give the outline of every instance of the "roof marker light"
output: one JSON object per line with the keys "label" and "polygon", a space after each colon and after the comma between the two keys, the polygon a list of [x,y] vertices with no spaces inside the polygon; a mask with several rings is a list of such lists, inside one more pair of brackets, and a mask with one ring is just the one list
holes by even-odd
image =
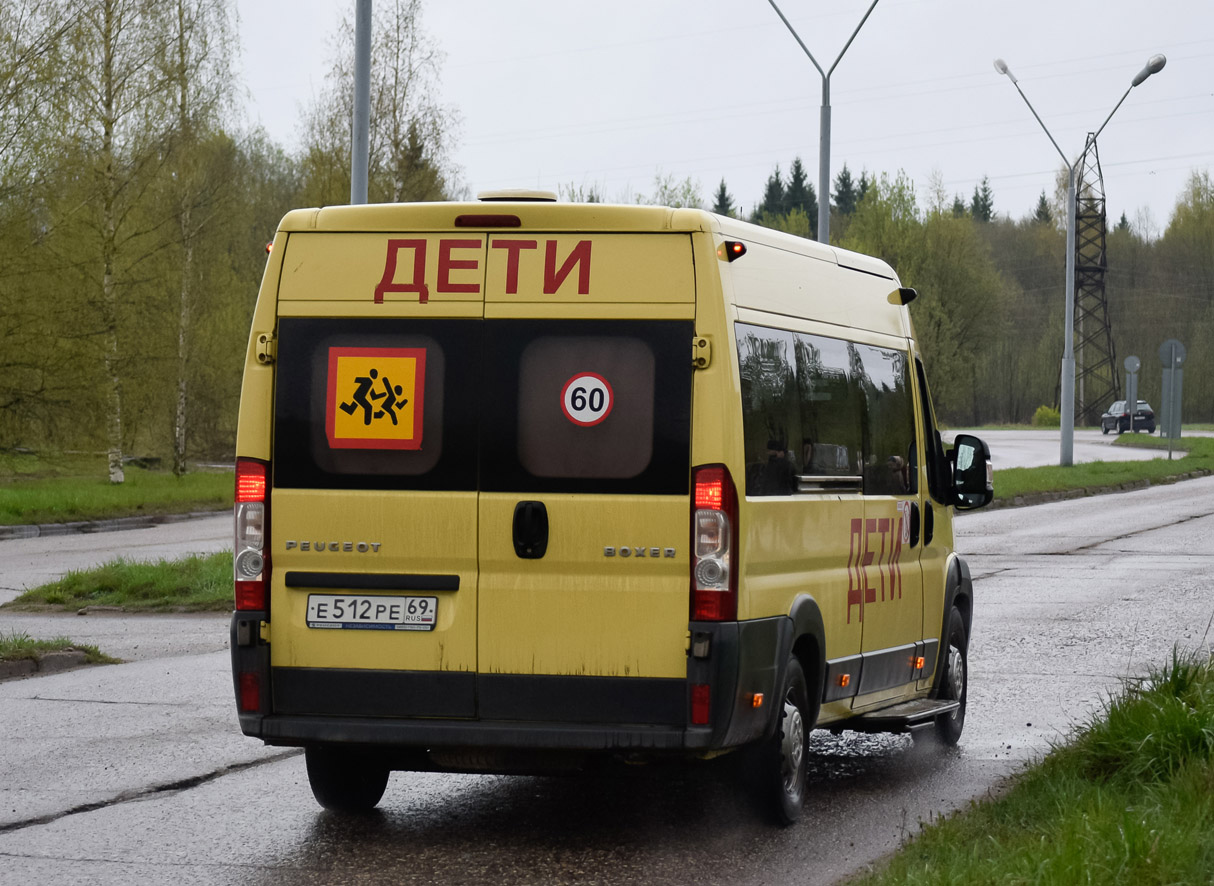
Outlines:
{"label": "roof marker light", "polygon": [[717,249],[718,258],[728,262],[732,262],[746,253],[746,248],[745,244],[739,241],[727,241],[722,242]]}

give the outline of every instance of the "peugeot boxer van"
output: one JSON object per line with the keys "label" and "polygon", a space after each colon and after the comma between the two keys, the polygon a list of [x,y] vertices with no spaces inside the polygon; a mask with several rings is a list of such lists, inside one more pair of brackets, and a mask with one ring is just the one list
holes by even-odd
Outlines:
{"label": "peugeot boxer van", "polygon": [[992,497],[989,451],[967,434],[946,447],[937,428],[907,305],[914,295],[883,261],[697,210],[560,203],[542,193],[510,192],[468,203],[344,206],[289,212],[272,243],[252,325],[242,390],[237,447],[232,662],[240,728],[270,745],[303,746],[312,790],[323,807],[357,811],[379,803],[391,770],[511,773],[575,768],[602,757],[747,755],[749,779],[785,824],[800,814],[805,792],[807,737],[812,729],[925,732],[956,743],[964,725],[972,596],[970,573],[954,549],[953,511],[984,506]]}

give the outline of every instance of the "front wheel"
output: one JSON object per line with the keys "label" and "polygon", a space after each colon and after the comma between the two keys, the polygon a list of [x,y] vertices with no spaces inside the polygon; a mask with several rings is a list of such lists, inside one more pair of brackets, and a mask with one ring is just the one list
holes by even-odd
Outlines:
{"label": "front wheel", "polygon": [[789,825],[794,823],[801,817],[806,790],[808,735],[813,726],[814,717],[803,669],[796,657],[790,657],[786,667],[777,726],[774,735],[754,750],[757,755],[757,782],[760,798],[771,810],[778,824]]}
{"label": "front wheel", "polygon": [[353,749],[325,746],[309,746],[304,753],[310,786],[317,802],[326,809],[344,812],[363,812],[374,808],[383,796],[389,776],[389,769],[363,753]]}
{"label": "front wheel", "polygon": [[950,713],[942,715],[935,720],[936,737],[945,745],[955,745],[959,741],[964,725],[967,702],[967,637],[964,621],[959,610],[953,607],[950,616],[947,637],[947,646],[941,683],[938,697],[942,700],[954,700],[959,702],[959,707]]}
{"label": "front wheel", "polygon": [[1109,431],[1108,427],[1103,423],[1101,425],[1101,431],[1102,435],[1108,435]]}

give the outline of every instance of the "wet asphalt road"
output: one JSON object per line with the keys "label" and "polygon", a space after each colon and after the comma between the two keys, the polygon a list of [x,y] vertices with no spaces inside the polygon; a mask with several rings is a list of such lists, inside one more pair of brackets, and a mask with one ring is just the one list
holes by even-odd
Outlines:
{"label": "wet asphalt road", "polygon": [[[913,746],[907,738],[815,735],[810,797],[803,822],[786,830],[769,828],[737,790],[728,759],[707,764],[617,769],[577,778],[450,776],[394,773],[379,811],[349,819],[319,810],[309,791],[301,757],[289,750],[263,748],[236,730],[226,652],[226,619],[0,616],[0,630],[66,633],[88,642],[97,633],[131,664],[0,683],[0,883],[249,883],[834,883],[893,850],[923,822],[979,799],[1086,717],[1118,682],[1166,659],[1174,645],[1208,645],[1214,598],[1209,540],[1214,529],[1214,477],[1124,494],[967,515],[959,520],[959,543],[976,577],[976,601],[967,729],[957,750]],[[164,644],[188,649],[188,655],[165,655]]]}

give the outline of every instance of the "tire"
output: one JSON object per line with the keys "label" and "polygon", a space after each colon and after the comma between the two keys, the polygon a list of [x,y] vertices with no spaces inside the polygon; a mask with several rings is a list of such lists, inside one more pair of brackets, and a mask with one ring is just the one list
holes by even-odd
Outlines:
{"label": "tire", "polygon": [[364,812],[373,809],[384,795],[389,775],[388,768],[371,758],[365,752],[328,746],[310,746],[304,751],[309,782],[315,798],[323,808],[341,812]]}
{"label": "tire", "polygon": [[1102,435],[1106,435],[1110,432],[1108,428],[1102,421],[1101,427],[1101,431]]}
{"label": "tire", "polygon": [[774,734],[757,748],[757,785],[760,800],[768,809],[777,823],[786,826],[795,823],[802,814],[806,791],[807,755],[808,738],[817,711],[811,706],[805,676],[799,661],[791,656],[786,667],[783,690],[780,696],[782,707]]}
{"label": "tire", "polygon": [[953,607],[950,616],[943,673],[937,698],[944,700],[958,700],[961,706],[951,713],[939,716],[935,722],[936,735],[940,742],[951,747],[959,741],[964,725],[968,694],[967,688],[968,674],[968,644],[964,621],[959,610]]}

